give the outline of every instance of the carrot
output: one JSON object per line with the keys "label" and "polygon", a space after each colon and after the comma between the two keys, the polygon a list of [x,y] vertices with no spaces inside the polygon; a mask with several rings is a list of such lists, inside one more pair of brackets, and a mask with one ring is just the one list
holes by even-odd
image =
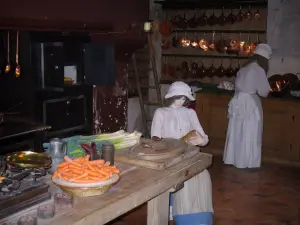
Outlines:
{"label": "carrot", "polygon": [[91,166],[92,165],[96,165],[96,166],[104,164],[106,162],[104,160],[100,159],[101,160],[96,160],[90,161]]}
{"label": "carrot", "polygon": [[73,161],[69,156],[65,155],[64,158],[66,162],[72,162]]}
{"label": "carrot", "polygon": [[100,182],[108,179],[114,174],[119,174],[120,172],[116,166],[110,166],[110,162],[106,162],[101,159],[99,160],[89,161],[91,155],[86,155],[86,156],[74,159],[73,161],[69,156],[64,156],[65,162],[61,163],[53,174],[52,179],[58,178],[65,181],[77,183],[91,183]]}

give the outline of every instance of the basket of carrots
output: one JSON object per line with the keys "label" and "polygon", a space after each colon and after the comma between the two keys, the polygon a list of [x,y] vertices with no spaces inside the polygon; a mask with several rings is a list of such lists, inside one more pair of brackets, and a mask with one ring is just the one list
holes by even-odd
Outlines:
{"label": "basket of carrots", "polygon": [[110,166],[110,162],[106,162],[103,160],[97,160],[89,161],[89,155],[82,157],[74,159],[74,160],[67,156],[64,157],[65,161],[60,164],[57,168],[52,177],[52,182],[59,187],[64,191],[74,196],[80,197],[84,197],[100,195],[108,191],[112,185],[119,181],[119,174],[120,172],[116,166]]}

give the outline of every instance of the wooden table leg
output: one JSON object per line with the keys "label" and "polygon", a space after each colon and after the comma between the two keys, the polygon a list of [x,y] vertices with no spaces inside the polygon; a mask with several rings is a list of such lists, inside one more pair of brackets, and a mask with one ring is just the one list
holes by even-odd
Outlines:
{"label": "wooden table leg", "polygon": [[148,202],[147,221],[147,225],[168,225],[169,217],[169,197],[170,193],[167,191],[149,201]]}

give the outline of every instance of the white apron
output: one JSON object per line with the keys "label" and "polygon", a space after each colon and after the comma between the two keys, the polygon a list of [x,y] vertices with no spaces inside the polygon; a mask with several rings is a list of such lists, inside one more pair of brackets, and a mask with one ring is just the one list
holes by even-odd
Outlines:
{"label": "white apron", "polygon": [[263,121],[263,113],[260,98],[257,94],[239,92],[234,95],[229,104],[228,115],[229,121],[226,140],[224,153],[223,160],[225,164],[229,164],[233,165],[238,168],[255,168],[260,167],[261,163],[261,149],[262,143]]}
{"label": "white apron", "polygon": [[[173,194],[173,206],[171,210],[173,215],[180,215],[196,213],[207,212],[213,212],[212,199],[212,187],[210,175],[208,171],[204,170],[199,174],[188,180],[184,184],[184,188],[174,193]],[[163,138],[170,138],[179,139],[192,130],[196,130],[202,134],[208,142],[208,138],[206,134],[205,134],[201,125],[194,110],[183,107],[177,108],[172,108],[169,107],[165,108],[160,108],[156,110],[152,123],[151,134],[152,137],[155,136]]]}

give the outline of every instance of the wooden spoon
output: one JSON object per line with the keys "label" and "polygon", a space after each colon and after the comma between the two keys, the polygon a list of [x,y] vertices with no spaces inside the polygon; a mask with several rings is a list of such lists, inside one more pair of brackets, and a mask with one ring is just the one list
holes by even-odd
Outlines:
{"label": "wooden spoon", "polygon": [[19,77],[21,72],[21,69],[19,63],[19,31],[17,31],[16,44],[16,66],[15,73],[16,77]]}
{"label": "wooden spoon", "polygon": [[7,65],[5,67],[5,72],[6,74],[10,72],[11,68],[10,61],[10,33],[8,30],[7,37]]}

